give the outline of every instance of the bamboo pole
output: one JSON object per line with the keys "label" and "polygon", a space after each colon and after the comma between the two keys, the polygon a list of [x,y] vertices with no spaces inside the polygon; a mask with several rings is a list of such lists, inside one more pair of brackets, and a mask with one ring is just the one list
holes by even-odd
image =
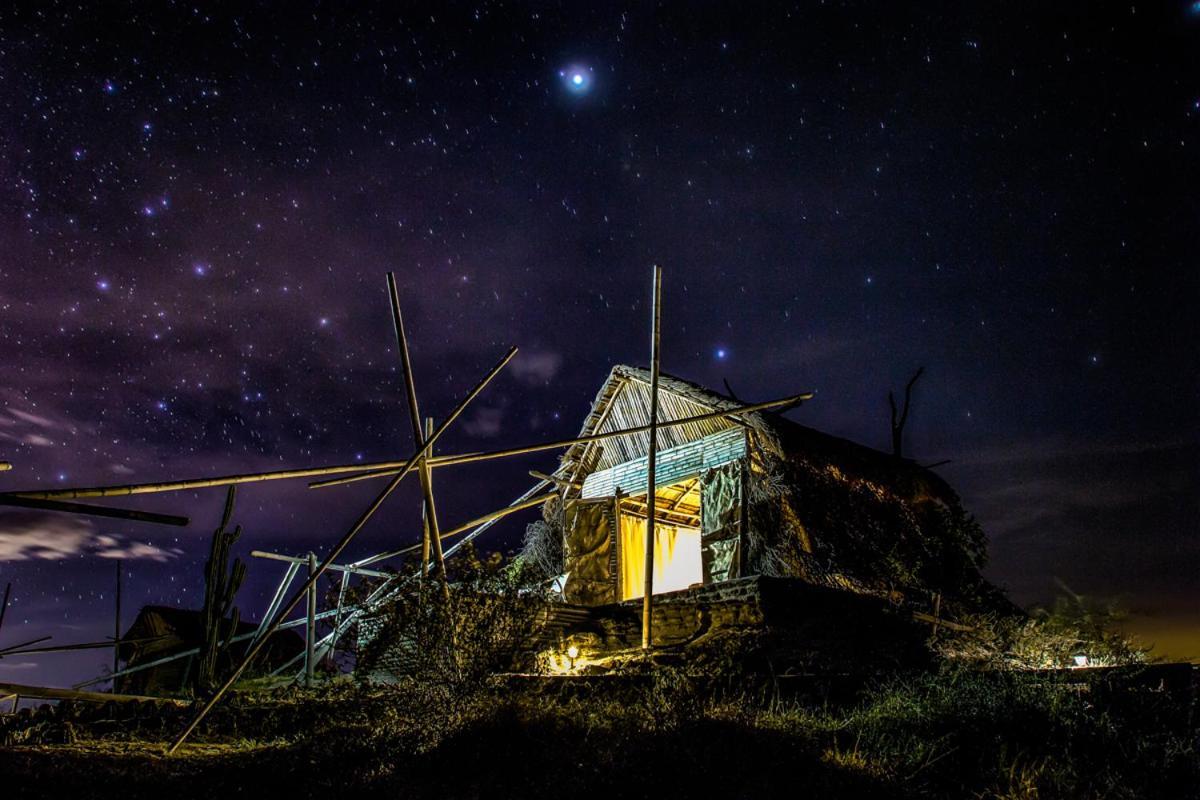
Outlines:
{"label": "bamboo pole", "polygon": [[20,507],[112,518],[133,521],[176,526],[185,526],[189,524],[189,518],[175,515],[169,515],[150,512],[57,501],[16,495],[0,494],[0,506]]}
{"label": "bamboo pole", "polygon": [[647,471],[647,526],[645,556],[645,572],[642,629],[642,649],[647,652],[652,646],[652,606],[655,533],[656,471],[658,423],[658,397],[659,385],[662,290],[662,266],[657,264],[653,266],[650,414]]}
{"label": "bamboo pole", "polygon": [[49,640],[53,637],[47,635],[14,645],[9,646],[0,650],[0,657],[14,654],[18,651],[38,643]]}
{"label": "bamboo pole", "polygon": [[6,583],[2,601],[0,601],[0,631],[2,631],[4,619],[11,591],[11,581]]}
{"label": "bamboo pole", "polygon": [[317,564],[315,553],[310,551],[307,559],[308,563],[309,585],[307,596],[307,605],[305,643],[305,688],[312,688],[315,672],[314,652],[315,648],[317,601],[317,584],[314,577],[316,572]]}
{"label": "bamboo pole", "polygon": [[[427,437],[422,427],[407,337],[405,332],[394,273],[390,272],[386,275],[395,335],[400,355],[414,443],[418,447]],[[437,524],[437,516],[427,457],[423,457],[418,464],[419,475],[428,530],[437,569],[437,575],[443,586],[445,600],[449,603],[449,592],[444,560]]]}
{"label": "bamboo pole", "polygon": [[565,488],[582,488],[582,484],[578,482],[574,481],[551,474],[545,473],[535,470],[528,470],[529,475],[540,480],[562,486]]}
{"label": "bamboo pole", "polygon": [[[348,473],[364,473],[352,477],[355,481],[395,474],[407,462],[394,460],[366,464],[360,463],[229,475],[162,482],[0,493],[0,499],[23,498],[41,500],[67,498],[104,498],[201,489],[257,482],[326,476]],[[429,466],[433,469],[563,448],[647,431],[648,425],[633,428],[509,449],[440,456],[429,459]],[[776,400],[706,413],[687,418],[660,422],[660,428],[701,422],[721,417],[733,418],[742,414],[794,405],[813,398],[814,393],[806,392]],[[318,482],[309,485],[313,488],[336,484],[331,482]]]}
{"label": "bamboo pole", "polygon": [[[436,510],[431,504],[423,502],[422,507],[423,512],[421,570],[421,576],[423,580],[427,575],[433,540],[437,538],[439,543],[437,549],[442,567],[444,571],[444,557],[440,544],[440,531]],[[430,485],[430,496],[432,499],[431,472],[429,466],[428,459],[424,459],[421,466],[423,479]],[[426,437],[432,430],[433,418],[426,418]]]}
{"label": "bamboo pole", "polygon": [[51,687],[32,686],[8,683],[0,683],[0,691],[6,695],[16,694],[21,696],[40,699],[75,700],[98,702],[141,702],[150,701],[168,703],[181,706],[187,705],[189,701],[153,696],[89,692]]}
{"label": "bamboo pole", "polygon": [[285,605],[277,617],[265,630],[263,636],[250,646],[242,660],[225,681],[202,707],[167,749],[167,754],[173,754],[235,682],[261,650],[274,632],[279,629],[284,617],[299,604],[310,584],[314,583],[339,556],[399,484],[416,466],[419,461],[473,400],[516,354],[517,348],[513,347],[467,395],[424,443],[420,445],[406,463],[404,468],[391,480],[334,546],[324,560],[295,595]]}
{"label": "bamboo pole", "polygon": [[[430,467],[437,468],[516,456],[557,449],[629,435],[647,432],[651,429],[648,424],[619,430],[592,434],[569,439],[546,442],[500,450],[441,456],[430,459]],[[814,392],[805,392],[787,397],[726,410],[719,410],[676,420],[661,421],[657,427],[664,428],[697,423],[724,417],[733,418],[738,415],[798,404],[813,398]],[[321,488],[394,474],[396,465],[401,462],[392,462],[386,464],[360,465],[355,469],[364,470],[359,474],[310,483],[309,488]]]}
{"label": "bamboo pole", "polygon": [[[355,565],[348,565],[330,564],[327,570],[349,574],[358,574],[363,576],[380,578],[385,577],[391,577],[391,573],[386,573],[368,569],[364,569]],[[308,564],[308,557],[291,556],[264,551],[255,550],[250,553],[252,557],[298,564]]]}
{"label": "bamboo pole", "polygon": [[[116,673],[119,669],[119,648],[121,641],[121,605],[122,561],[118,559],[116,563],[115,615],[114,620],[113,663],[113,672]],[[116,688],[114,682],[113,691]]]}
{"label": "bamboo pole", "polygon": [[[277,610],[300,567],[300,563],[292,562],[285,571],[285,574],[278,586],[254,634],[255,639],[260,638],[268,623],[274,616]],[[259,551],[252,551],[251,555],[259,557],[270,557],[264,554],[260,556]]]}

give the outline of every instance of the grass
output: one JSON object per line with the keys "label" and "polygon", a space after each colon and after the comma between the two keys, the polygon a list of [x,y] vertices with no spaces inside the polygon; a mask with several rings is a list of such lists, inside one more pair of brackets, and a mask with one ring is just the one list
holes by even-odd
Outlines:
{"label": "grass", "polygon": [[[867,689],[853,702],[838,708],[782,699],[770,693],[712,696],[679,673],[664,669],[645,683],[580,689],[500,688],[449,691],[446,687],[414,682],[384,689],[344,685],[313,693],[293,691],[245,697],[227,708],[174,758],[161,755],[178,719],[148,719],[137,725],[100,724],[56,714],[58,726],[73,725],[73,744],[21,744],[0,751],[5,797],[49,796],[181,798],[259,792],[305,797],[349,792],[358,797],[508,797],[583,794],[615,798],[683,795],[746,797],[792,793],[823,797],[1003,798],[1196,797],[1200,779],[1196,722],[1191,697],[1132,688],[1099,696],[1044,676],[956,671],[896,677]],[[53,734],[55,719],[39,723]]]}

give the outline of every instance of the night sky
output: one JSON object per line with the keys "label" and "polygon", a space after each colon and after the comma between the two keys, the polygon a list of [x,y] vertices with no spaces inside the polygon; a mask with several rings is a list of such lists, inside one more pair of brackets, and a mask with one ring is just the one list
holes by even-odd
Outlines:
{"label": "night sky", "polygon": [[[663,370],[755,401],[815,389],[793,420],[879,448],[889,447],[886,394],[922,365],[906,447],[922,463],[951,460],[939,469],[985,526],[993,555],[987,574],[1022,604],[1050,601],[1060,588],[1123,601],[1134,628],[1172,657],[1200,657],[1200,384],[1197,339],[1200,118],[1200,6],[1186,3],[705,4],[393,4],[345,12],[325,3],[87,4],[36,3],[0,16],[0,457],[14,463],[0,489],[122,483],[405,457],[412,448],[383,275],[397,272],[423,411],[441,418],[511,344],[522,353],[438,445],[439,453],[500,447],[574,435],[612,363],[647,363],[651,263],[665,265]],[[0,646],[47,634],[62,644],[111,636],[114,558],[124,558],[126,626],[144,602],[200,606],[204,557],[225,493],[217,488],[116,503],[192,516],[187,529],[33,512],[0,513],[0,581],[14,584]],[[328,547],[359,514],[379,484],[309,491],[303,481],[243,487],[235,519],[246,529],[238,548],[301,552]],[[557,463],[552,453],[436,472],[441,518],[448,527],[505,504]],[[355,558],[417,540],[420,513],[415,480],[406,482],[348,551]],[[58,685],[100,673],[110,653],[0,660],[0,680]],[[253,559],[239,605],[257,620],[283,565]],[[529,517],[499,525],[484,543],[512,548]]]}

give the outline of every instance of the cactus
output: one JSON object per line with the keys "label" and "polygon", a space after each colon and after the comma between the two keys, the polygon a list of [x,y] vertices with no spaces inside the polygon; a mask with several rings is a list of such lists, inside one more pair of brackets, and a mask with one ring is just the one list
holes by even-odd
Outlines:
{"label": "cactus", "polygon": [[239,613],[234,604],[234,598],[244,579],[246,568],[241,559],[235,559],[230,570],[228,566],[230,550],[241,534],[241,526],[229,529],[236,493],[236,486],[229,486],[221,522],[213,534],[209,558],[205,565],[205,592],[202,612],[203,634],[199,664],[195,679],[195,689],[199,692],[210,692],[218,681],[218,662],[229,647],[238,627]]}

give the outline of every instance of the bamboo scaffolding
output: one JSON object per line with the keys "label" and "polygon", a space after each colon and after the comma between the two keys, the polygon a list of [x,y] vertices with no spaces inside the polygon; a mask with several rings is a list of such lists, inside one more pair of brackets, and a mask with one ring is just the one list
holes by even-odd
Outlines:
{"label": "bamboo scaffolding", "polygon": [[[318,644],[325,649],[321,653],[331,652],[338,641],[362,615],[386,600],[401,589],[392,585],[404,576],[397,574],[392,576],[383,584],[375,589],[369,597],[358,606],[349,611],[347,617],[339,622],[333,631]],[[546,481],[539,481],[512,502],[504,510],[510,513],[542,503],[554,495],[550,494],[538,497],[534,496],[548,485]],[[445,551],[445,558],[450,558],[460,549],[485,532],[504,515],[494,513],[481,518],[487,520],[477,526],[469,533]],[[395,552],[381,554],[365,559],[355,564],[373,563],[376,561],[395,556]],[[443,536],[454,536],[457,531],[451,531]]]}
{"label": "bamboo scaffolding", "polygon": [[0,506],[28,508],[119,519],[175,526],[185,526],[189,524],[189,518],[182,516],[162,514],[150,512],[66,502],[16,495],[0,494]]}
{"label": "bamboo scaffolding", "polygon": [[[430,459],[430,466],[436,468],[510,457],[551,450],[567,448],[573,445],[595,442],[650,431],[649,424],[619,430],[592,434],[584,436],[492,451],[443,456]],[[719,410],[681,419],[661,421],[657,427],[662,428],[692,424],[722,417],[733,418],[737,415],[794,405],[812,399],[815,393],[805,392],[776,400],[742,406],[733,409]],[[360,465],[356,468],[364,471],[354,475],[310,483],[310,488],[321,488],[394,474],[396,461],[385,465]]]}
{"label": "bamboo scaffolding", "polygon": [[647,525],[644,567],[645,571],[642,623],[642,650],[648,652],[652,643],[652,606],[656,511],[656,472],[658,423],[662,290],[662,266],[655,264],[653,270],[651,352],[651,376],[649,438],[647,464]]}
{"label": "bamboo scaffolding", "polygon": [[329,553],[300,589],[284,606],[279,615],[266,629],[263,636],[250,646],[242,660],[212,696],[201,708],[168,748],[167,754],[174,753],[223,696],[257,655],[273,633],[278,630],[283,618],[295,608],[304,597],[306,592],[338,557],[400,483],[416,466],[419,461],[473,400],[516,354],[517,348],[513,347],[468,394],[425,442],[420,445],[406,463],[404,467],[387,485],[334,546]]}
{"label": "bamboo scaffolding", "polygon": [[[358,574],[363,576],[380,578],[388,577],[392,574],[363,568],[355,565],[346,565],[330,564],[328,570],[337,572]],[[253,557],[297,564],[308,564],[308,556],[302,557],[292,556],[264,551],[254,550],[249,554]]]}

